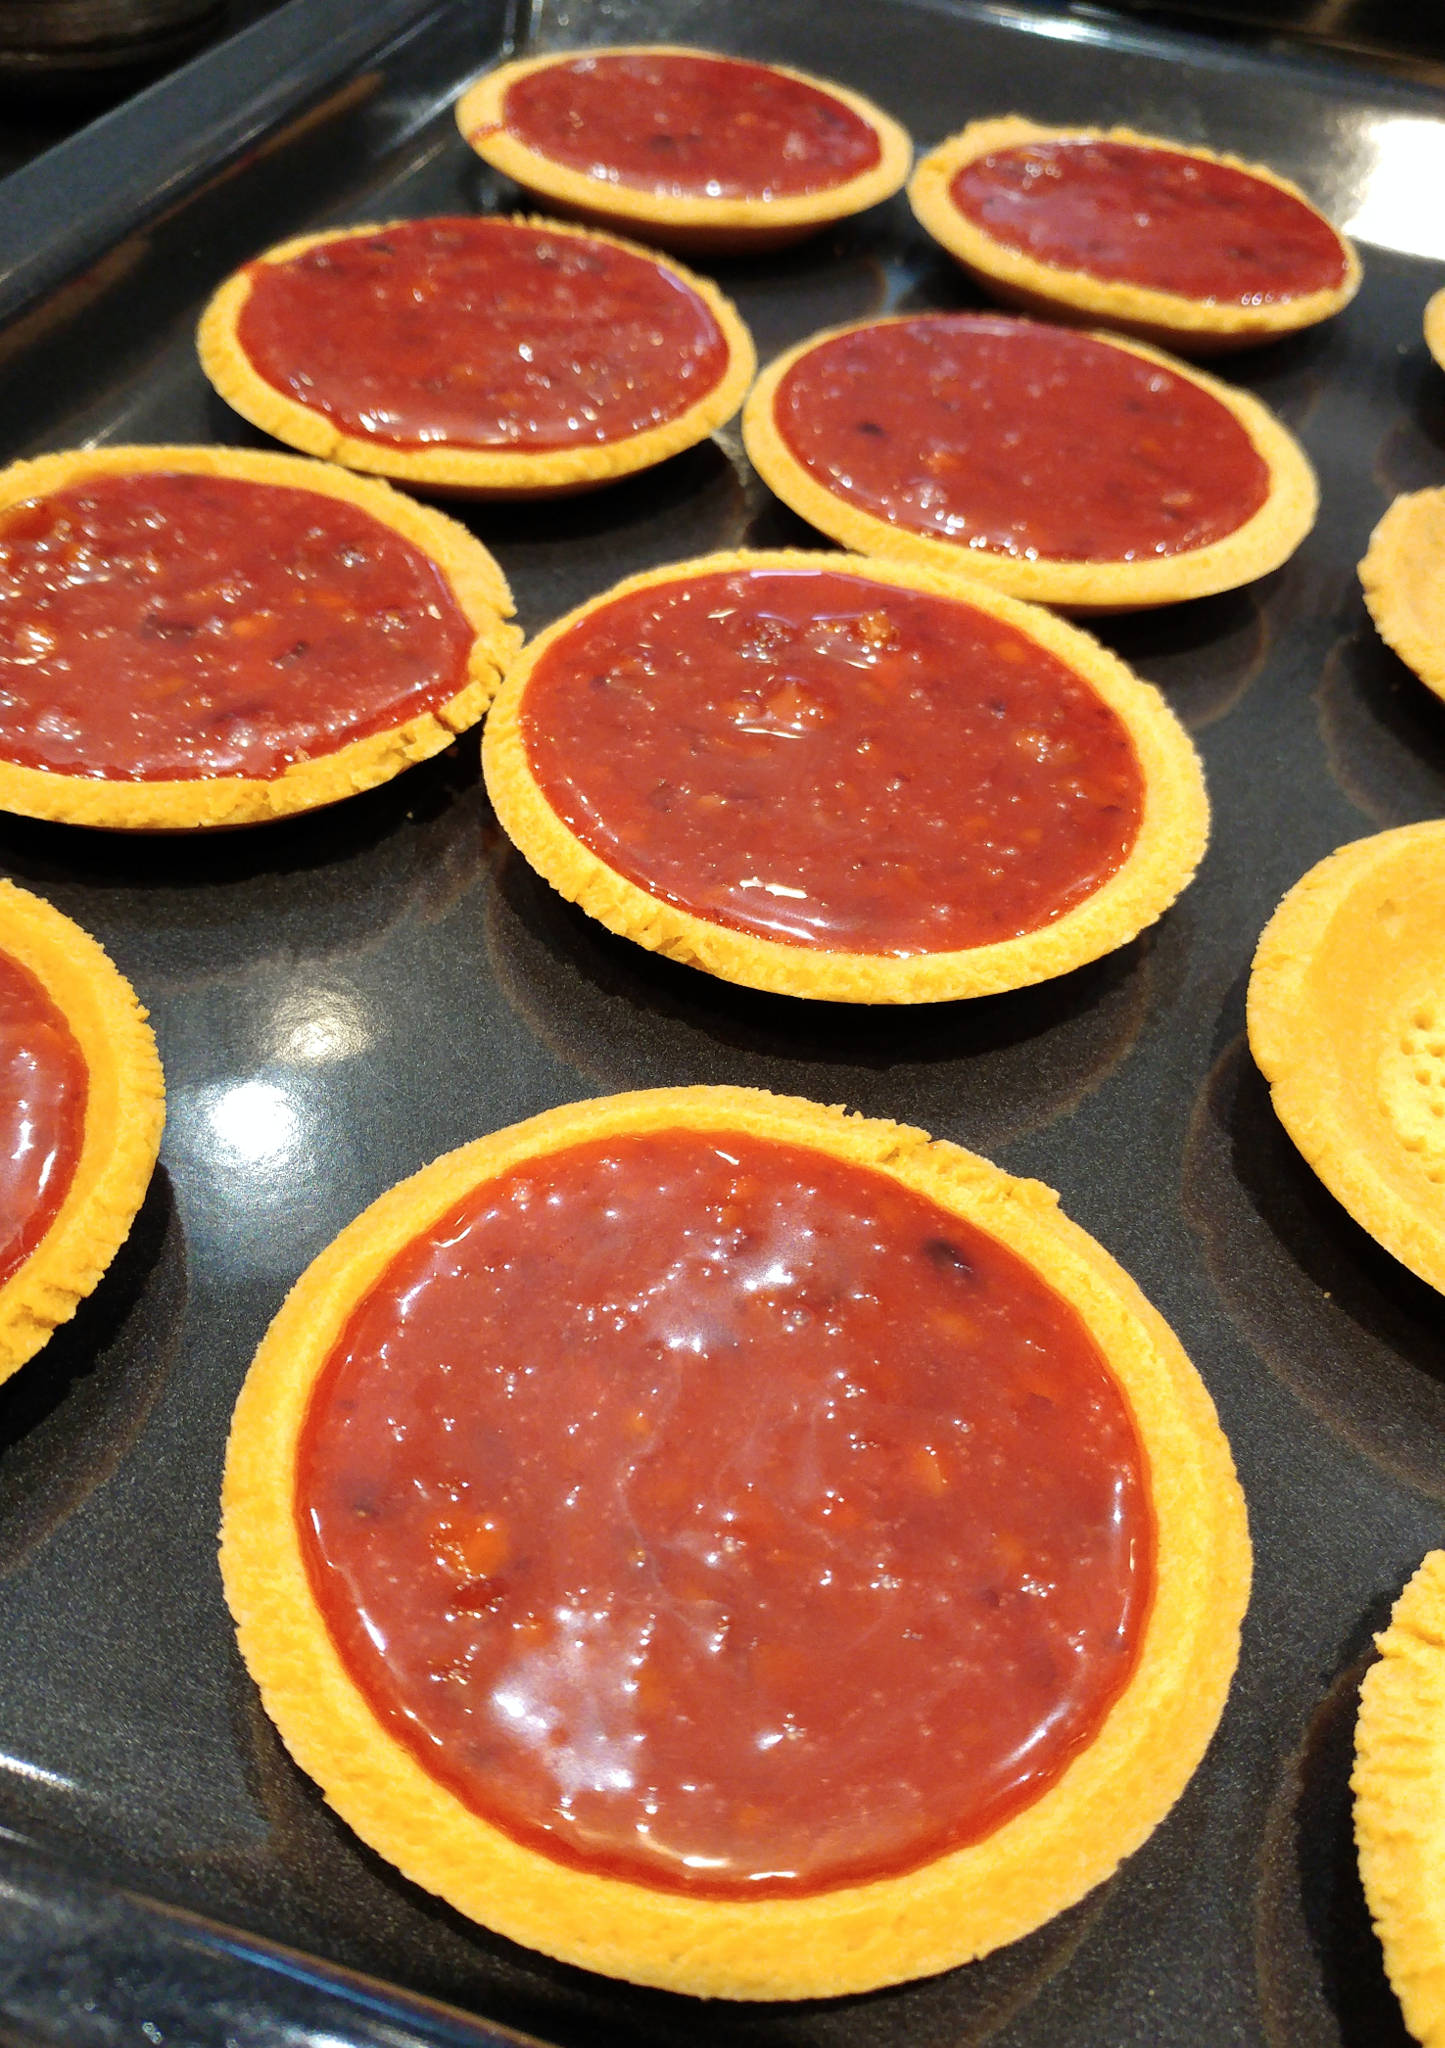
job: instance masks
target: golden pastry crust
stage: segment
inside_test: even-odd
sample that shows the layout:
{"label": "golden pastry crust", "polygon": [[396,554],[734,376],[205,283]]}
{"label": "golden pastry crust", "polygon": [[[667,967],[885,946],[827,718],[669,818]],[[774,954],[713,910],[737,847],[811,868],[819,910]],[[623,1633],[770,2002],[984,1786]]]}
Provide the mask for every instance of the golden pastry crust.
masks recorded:
{"label": "golden pastry crust", "polygon": [[348,468],[382,475],[423,491],[472,500],[565,496],[588,490],[653,466],[703,440],[736,413],[756,369],[756,357],[750,335],[736,311],[715,285],[631,241],[551,220],[519,220],[517,224],[544,229],[555,236],[600,241],[661,268],[704,302],[723,334],[729,360],[719,381],[677,417],[629,436],[602,443],[534,452],[438,446],[410,449],[365,441],[339,430],[331,420],[276,389],[255,370],[239,339],[239,322],[251,290],[251,272],[257,265],[281,265],[319,245],[382,233],[405,222],[376,223],[297,236],[268,249],[225,281],[209,301],[198,326],[197,343],[202,369],[221,397],[243,418],[291,447]]}
{"label": "golden pastry crust", "polygon": [[[557,890],[611,930],[654,951],[745,986],[802,997],[861,1003],[919,1003],[993,994],[1061,975],[1122,945],[1160,916],[1189,882],[1207,844],[1209,813],[1201,767],[1192,745],[1160,695],[1087,634],[1038,608],[1023,606],[983,586],[865,557],[770,551],[721,553],[630,577],[550,626],[523,650],[490,714],[483,744],[484,775],[499,822],[530,864]],[[955,598],[1016,628],[1071,667],[1126,724],[1142,771],[1146,797],[1139,835],[1126,861],[1094,894],[1047,925],[1017,937],[971,948],[905,957],[838,951],[764,939],[703,919],[650,893],[617,872],[576,837],[551,806],[531,771],[520,721],[527,685],[538,659],[592,610],[637,590],[702,575],[821,565],[834,572]]]}
{"label": "golden pastry crust", "polygon": [[[1244,348],[1314,324],[1341,310],[1357,292],[1363,274],[1356,251],[1295,184],[1266,167],[1207,149],[1137,132],[1127,128],[1052,127],[1013,115],[974,122],[919,161],[909,186],[909,200],[920,223],[986,291],[1010,305],[1074,324],[1105,327],[1193,355]],[[1222,303],[1118,281],[1042,261],[999,241],[961,213],[950,197],[951,185],[965,165],[994,151],[1039,141],[1113,141],[1163,150],[1241,171],[1298,199],[1335,234],[1346,263],[1341,285],[1258,306]]]}
{"label": "golden pastry crust", "polygon": [[859,93],[785,65],[767,62],[766,69],[811,86],[837,100],[869,125],[879,141],[880,161],[869,170],[823,191],[766,199],[671,195],[597,179],[537,152],[506,130],[503,114],[506,92],[519,78],[581,57],[673,56],[726,58],[720,53],[674,45],[625,45],[562,50],[507,62],[475,82],[456,104],[456,121],[465,141],[479,156],[539,200],[572,216],[687,251],[725,253],[786,245],[887,198],[903,186],[913,158],[912,140],[901,126]]}
{"label": "golden pastry crust", "polygon": [[164,1084],[154,1039],[139,999],[96,941],[51,905],[7,881],[0,881],[0,949],[32,972],[66,1018],[87,1067],[88,1091],[80,1154],[70,1186],[50,1226],[23,1264],[0,1288],[0,1381],[9,1377],[37,1351],[97,1285],[127,1235],[144,1198],[157,1157],[164,1118]]}
{"label": "golden pastry crust", "polygon": [[1355,1795],[1355,1836],[1366,1900],[1384,1951],[1386,1971],[1411,2033],[1428,2048],[1445,2045],[1445,1550],[1429,1552],[1394,1606],[1389,1627],[1375,1638],[1380,1659],[1367,1670],[1361,1688],[1352,1788]]}
{"label": "golden pastry crust", "polygon": [[1258,942],[1248,993],[1248,1031],[1252,1053],[1271,1086],[1275,1110],[1295,1144],[1326,1186],[1372,1237],[1430,1285],[1445,1292],[1445,961],[1445,820],[1390,830],[1346,845],[1311,869],[1286,896]]}
{"label": "golden pastry crust", "polygon": [[319,493],[359,507],[424,552],[442,570],[458,606],[475,633],[465,686],[447,702],[391,728],[290,766],[273,779],[220,776],[178,780],[118,781],[35,769],[0,760],[0,809],[34,817],[120,830],[183,830],[250,824],[328,805],[389,780],[409,766],[437,753],[481,719],[522,636],[510,620],[514,605],[505,579],[491,554],[458,523],[373,479],[362,479],[326,464],[278,454],[211,447],[148,445],[67,451],[17,463],[0,473],[0,511],[103,476],[151,471],[210,475]]}
{"label": "golden pastry crust", "polygon": [[1257,400],[1141,343],[1100,332],[1091,336],[1100,343],[1155,362],[1214,397],[1237,419],[1269,470],[1267,500],[1240,528],[1207,546],[1169,556],[1127,561],[1087,562],[1027,559],[960,545],[890,524],[827,489],[792,455],[777,427],[773,405],[780,385],[794,364],[816,347],[852,332],[891,323],[864,320],[814,335],[775,360],[758,377],[743,409],[742,432],[748,455],[768,486],[795,512],[842,545],[861,553],[933,568],[947,577],[984,582],[1014,597],[1080,615],[1148,608],[1221,592],[1254,580],[1286,561],[1313,526],[1319,496],[1313,470],[1299,445]]}
{"label": "golden pastry crust", "polygon": [[1423,319],[1423,329],[1429,351],[1438,365],[1445,369],[1445,287],[1433,294],[1426,306]]}
{"label": "golden pastry crust", "polygon": [[[832,1996],[937,1972],[1021,1936],[1086,1894],[1153,1830],[1185,1786],[1219,1719],[1236,1659],[1251,1564],[1243,1501],[1208,1395],[1167,1325],[1102,1248],[1060,1214],[1053,1192],[915,1130],[753,1090],[702,1087],[653,1091],[569,1105],[453,1152],[380,1198],[321,1255],[297,1284],[263,1341],[236,1407],[223,1492],[222,1570],[243,1653],[289,1750],[351,1827],[414,1880],[509,1938],[602,1973],[704,1996],[760,1999]],[[679,1127],[751,1133],[804,1145],[878,1169],[1008,1244],[1076,1308],[1125,1392],[1146,1452],[1158,1530],[1157,1587],[1134,1674],[1097,1736],[1047,1792],[986,1839],[941,1857],[910,1874],[806,1897],[741,1902],[698,1900],[572,1869],[516,1844],[439,1786],[376,1720],[345,1672],[311,1595],[292,1510],[296,1447],[312,1385],[355,1304],[402,1248],[476,1185],[523,1160],[605,1135]]]}
{"label": "golden pastry crust", "polygon": [[1398,496],[1375,528],[1359,570],[1367,607],[1382,639],[1436,695],[1445,698],[1445,488],[1435,488]]}

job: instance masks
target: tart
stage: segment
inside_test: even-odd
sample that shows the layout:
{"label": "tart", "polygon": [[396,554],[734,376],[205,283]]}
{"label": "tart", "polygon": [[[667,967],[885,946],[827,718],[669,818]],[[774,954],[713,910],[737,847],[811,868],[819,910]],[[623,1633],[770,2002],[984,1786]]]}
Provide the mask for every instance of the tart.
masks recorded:
{"label": "tart", "polygon": [[293,457],[218,448],[149,446],[89,449],[46,456],[0,471],[0,808],[35,817],[119,829],[181,829],[245,824],[315,808],[376,785],[439,751],[480,719],[519,640],[506,582],[489,552],[458,524],[375,481]]}
{"label": "tart", "polygon": [[1251,1049],[1271,1088],[1276,1113],[1300,1151],[1334,1196],[1375,1240],[1427,1283],[1445,1292],[1445,862],[1445,820],[1393,829],[1346,845],[1310,870],[1286,896],[1260,939],[1249,984],[1248,1026]]}
{"label": "tart", "polygon": [[275,246],[228,279],[209,302],[197,332],[202,367],[217,391],[245,420],[306,453],[437,492],[482,499],[571,494],[650,467],[702,441],[737,410],[755,369],[748,331],[716,286],[631,243],[554,222],[493,217],[439,217],[308,234]]}
{"label": "tart", "polygon": [[1437,696],[1445,698],[1445,489],[1433,488],[1398,496],[1375,528],[1359,570],[1367,607],[1383,640]]}
{"label": "tart", "polygon": [[674,247],[718,253],[786,244],[887,198],[904,184],[912,158],[911,140],[899,125],[859,94],[792,69],[690,48],[646,45],[553,52],[508,62],[477,81],[459,101],[455,115],[464,138],[479,155],[548,207]]}
{"label": "tart", "polygon": [[0,1379],[7,1378],[37,1352],[96,1286],[127,1235],[146,1193],[159,1149],[164,1109],[163,1079],[152,1033],[135,994],[95,940],[52,906],[7,881],[0,881]]}
{"label": "tart", "polygon": [[375,1202],[302,1276],[261,1345],[235,1410],[224,1483],[221,1565],[244,1656],[290,1752],[359,1835],[414,1880],[510,1939],[609,1975],[695,1994],[750,1999],[831,1996],[932,1973],[1023,1935],[1087,1893],[1151,1832],[1186,1784],[1216,1725],[1235,1663],[1250,1564],[1242,1498],[1208,1396],[1169,1329],[1103,1249],[1060,1215],[1053,1193],[917,1131],[751,1090],[684,1087],[569,1105],[450,1153]]}
{"label": "tart", "polygon": [[1366,1901],[1383,1946],[1386,1971],[1411,2033],[1429,2048],[1445,2043],[1445,1551],[1429,1552],[1395,1604],[1388,1628],[1375,1639],[1380,1656],[1362,1680],[1352,1788],[1355,1795],[1355,1834]]}
{"label": "tart", "polygon": [[742,416],[746,449],[766,483],[796,512],[845,546],[987,581],[1010,594],[1080,612],[1141,608],[1216,593],[1250,581],[1285,561],[1313,524],[1317,495],[1313,472],[1296,442],[1256,400],[1138,343],[1000,315],[934,313],[859,323],[814,337],[775,360],[755,384]]}
{"label": "tart", "polygon": [[1445,288],[1433,294],[1425,309],[1423,324],[1425,338],[1430,352],[1438,365],[1445,369]]}
{"label": "tart", "polygon": [[634,576],[561,619],[526,647],[488,719],[482,766],[501,826],[543,878],[614,932],[725,979],[780,993],[850,1002],[925,1002],[996,993],[1059,975],[1120,946],[1159,916],[1188,882],[1207,842],[1208,814],[1201,769],[1188,739],[1158,694],[1076,627],[989,589],[859,557],[783,551],[716,555]]}
{"label": "tart", "polygon": [[1193,354],[1244,347],[1315,324],[1346,306],[1359,287],[1362,269],[1351,245],[1293,184],[1262,166],[1127,130],[1047,127],[1016,115],[974,122],[921,160],[910,183],[909,198],[919,221],[984,289],[1012,306],[1079,324],[1103,326]]}

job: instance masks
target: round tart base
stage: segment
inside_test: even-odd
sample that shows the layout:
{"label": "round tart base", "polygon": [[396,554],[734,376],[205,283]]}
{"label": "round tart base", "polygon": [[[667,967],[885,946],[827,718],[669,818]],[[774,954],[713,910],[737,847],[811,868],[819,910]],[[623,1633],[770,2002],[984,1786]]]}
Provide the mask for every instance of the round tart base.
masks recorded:
{"label": "round tart base", "polygon": [[1310,870],[1283,900],[1259,941],[1247,995],[1249,1042],[1284,1128],[1328,1189],[1375,1240],[1429,1284],[1445,1292],[1445,950],[1445,822],[1433,821],[1378,834],[1345,846]]}
{"label": "round tart base", "polygon": [[1352,1788],[1355,1796],[1355,1835],[1366,1900],[1383,1947],[1386,1971],[1411,2033],[1429,2048],[1445,2043],[1445,1551],[1429,1552],[1394,1606],[1389,1627],[1375,1639],[1380,1659],[1366,1672],[1361,1688]]}
{"label": "round tart base", "polygon": [[522,636],[510,620],[514,606],[503,574],[489,552],[458,523],[373,479],[296,457],[223,448],[154,445],[109,447],[51,454],[0,471],[0,511],[103,477],[153,472],[207,475],[316,493],[356,506],[415,546],[439,568],[474,635],[464,686],[446,702],[393,727],[290,765],[276,777],[209,776],[170,780],[125,780],[59,773],[0,760],[0,808],[27,816],[108,829],[168,831],[247,825],[322,807],[386,782],[408,767],[438,753],[481,719]]}
{"label": "round tart base", "polygon": [[[1375,528],[1359,570],[1367,607],[1382,639],[1435,695],[1445,698],[1445,488],[1433,488],[1397,497]],[[1445,315],[1445,294],[1441,294],[1441,310]]]}
{"label": "round tart base", "polygon": [[[489,716],[482,749],[485,782],[500,823],[527,860],[560,893],[617,935],[731,982],[786,995],[853,1003],[934,1003],[997,993],[1056,977],[1121,946],[1158,918],[1188,884],[1208,842],[1208,804],[1198,757],[1161,696],[1089,636],[1038,608],[1020,605],[988,587],[859,556],[758,551],[719,554],[631,577],[555,623],[526,646]],[[957,599],[1022,632],[1079,674],[1127,726],[1145,783],[1145,808],[1138,836],[1125,862],[1093,894],[1049,924],[1009,939],[955,951],[896,956],[831,950],[758,937],[703,918],[646,891],[611,867],[576,836],[552,808],[529,765],[520,719],[527,683],[539,659],[591,609],[632,592],[693,576],[756,569],[820,568]]]}
{"label": "round tart base", "polygon": [[[243,1653],[291,1753],[360,1836],[417,1882],[503,1935],[587,1969],[701,1996],[764,1999],[836,1996],[937,1972],[1022,1936],[1083,1896],[1154,1829],[1184,1787],[1217,1724],[1233,1670],[1250,1569],[1243,1502],[1209,1398],[1168,1327],[1104,1250],[1060,1214],[1053,1193],[915,1130],[757,1091],[695,1087],[627,1095],[555,1110],[448,1155],[384,1196],[340,1236],[299,1281],[261,1346],[236,1408],[223,1493],[222,1570]],[[1043,1795],[989,1836],[905,1875],[803,1897],[739,1902],[691,1898],[570,1868],[518,1845],[437,1784],[375,1718],[343,1668],[314,1602],[294,1523],[293,1471],[311,1386],[358,1301],[405,1246],[474,1187],[522,1161],[600,1137],[677,1128],[793,1141],[882,1172],[1008,1245],[1076,1309],[1124,1392],[1145,1452],[1158,1530],[1156,1590],[1135,1669],[1095,1738]]]}
{"label": "round tart base", "polygon": [[1445,368],[1445,288],[1433,294],[1426,306],[1423,321],[1424,335],[1431,355],[1440,367]]}
{"label": "round tart base", "polygon": [[842,103],[873,130],[880,147],[879,162],[868,171],[823,191],[764,199],[711,197],[699,194],[664,194],[590,176],[540,153],[508,131],[502,118],[506,92],[519,79],[578,57],[684,56],[701,57],[720,54],[676,45],[628,45],[566,50],[515,60],[488,73],[465,92],[454,110],[459,131],[473,151],[546,207],[599,227],[639,236],[670,250],[713,255],[756,253],[791,244],[887,198],[904,186],[912,159],[912,142],[904,129],[864,97],[841,86],[781,64],[767,63],[766,69],[811,86]]}
{"label": "round tart base", "polygon": [[7,1378],[38,1351],[97,1285],[127,1235],[144,1198],[156,1162],[164,1118],[164,1084],[152,1032],[134,992],[95,940],[51,905],[6,881],[0,881],[0,949],[30,970],[65,1017],[87,1066],[88,1084],[81,1150],[69,1188],[50,1226],[23,1264],[0,1288],[0,1380]]}
{"label": "round tart base", "polygon": [[1246,348],[1313,325],[1343,309],[1355,295],[1363,276],[1357,255],[1343,236],[1337,236],[1346,259],[1346,274],[1340,286],[1260,305],[1233,304],[1117,281],[1043,261],[998,240],[960,211],[950,196],[951,185],[966,165],[995,151],[1036,142],[1112,141],[1162,150],[1241,171],[1292,196],[1320,220],[1324,218],[1298,187],[1269,169],[1238,158],[1121,127],[1106,129],[1049,127],[1018,115],[974,122],[919,161],[909,185],[909,200],[920,223],[982,288],[1008,305],[1072,324],[1103,327],[1188,354],[1213,354]]}

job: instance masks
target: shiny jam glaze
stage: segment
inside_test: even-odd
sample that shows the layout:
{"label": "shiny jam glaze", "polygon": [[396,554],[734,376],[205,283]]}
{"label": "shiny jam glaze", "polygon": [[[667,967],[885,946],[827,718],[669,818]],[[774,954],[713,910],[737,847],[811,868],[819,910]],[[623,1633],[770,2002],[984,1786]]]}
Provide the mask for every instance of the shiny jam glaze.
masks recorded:
{"label": "shiny jam glaze", "polygon": [[591,1141],[521,1165],[476,1190],[401,1253],[358,1307],[316,1383],[299,1446],[295,1507],[312,1589],[345,1665],[377,1714],[434,1777],[505,1833],[565,1863],[659,1887],[718,1897],[816,1891],[905,1871],[992,1831],[1043,1793],[1094,1735],[1134,1669],[1153,1586],[1154,1530],[1144,1454],[1125,1400],[1075,1312],[1011,1251],[880,1173],[793,1143],[681,1129]]}
{"label": "shiny jam glaze", "polygon": [[498,218],[443,218],[400,223],[373,234],[320,244],[284,263],[253,265],[237,336],[254,369],[275,388],[361,440],[410,449],[446,446],[528,453],[621,440],[677,418],[713,389],[728,367],[727,341],[707,304],[667,266],[599,240]]}
{"label": "shiny jam glaze", "polygon": [[782,378],[773,404],[777,430],[794,459],[831,493],[891,525],[972,548],[1027,559],[1092,562],[1147,560],[1201,548],[1234,532],[1261,508],[1268,494],[1269,470],[1237,419],[1213,396],[1161,364],[1078,332],[1000,316],[927,315],[865,327],[824,341],[798,360]]}
{"label": "shiny jam glaze", "polygon": [[191,779],[219,775],[274,779],[292,762],[314,758],[444,704],[464,686],[473,634],[438,567],[410,542],[354,504],[302,489],[187,473],[138,472],[99,476],[0,514],[0,761],[77,776],[124,780]]}
{"label": "shiny jam glaze", "polygon": [[706,55],[652,52],[586,55],[538,69],[510,84],[503,100],[503,126],[520,142],[556,163],[601,180],[665,195],[766,200],[825,191],[875,168],[882,152],[872,124],[823,89],[758,64]]}
{"label": "shiny jam glaze", "polygon": [[529,765],[551,806],[582,841],[626,878],[698,916],[760,937],[845,951],[902,955],[987,944],[1048,924],[1101,885],[1126,859],[1142,818],[1143,780],[1126,726],[1076,673],[1014,628],[963,602],[832,570],[754,570],[657,584],[595,608],[541,656],[526,688],[520,719]]}
{"label": "shiny jam glaze", "polygon": [[1243,170],[1161,148],[1115,141],[1041,140],[991,152],[963,167],[949,188],[958,211],[1007,247],[1046,263],[1084,271],[1103,280],[1151,287],[1206,301],[1248,306],[1269,304],[1340,287],[1347,271],[1344,249],[1330,226],[1297,197]]}
{"label": "shiny jam glaze", "polygon": [[22,963],[0,949],[0,1285],[9,1280],[38,1245],[53,1222],[70,1187],[81,1152],[88,1087],[87,1064],[65,1017],[36,976]]}

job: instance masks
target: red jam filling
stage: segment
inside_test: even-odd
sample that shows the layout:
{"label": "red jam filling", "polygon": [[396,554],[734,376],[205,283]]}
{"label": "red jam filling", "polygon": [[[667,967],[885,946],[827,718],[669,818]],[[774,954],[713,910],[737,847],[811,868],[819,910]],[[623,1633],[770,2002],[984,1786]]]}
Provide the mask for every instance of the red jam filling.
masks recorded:
{"label": "red jam filling", "polygon": [[49,1230],[71,1185],[81,1152],[88,1087],[86,1062],[65,1017],[36,976],[13,957],[0,950],[0,1285],[11,1279]]}
{"label": "red jam filling", "polygon": [[664,264],[598,240],[497,218],[420,220],[318,245],[284,263],[253,263],[237,336],[253,368],[273,387],[362,441],[421,450],[443,447],[530,453],[620,441],[679,417],[716,387],[728,365],[727,341],[707,304]]}
{"label": "red jam filling", "polygon": [[1038,1798],[1094,1736],[1134,1670],[1154,1583],[1154,1528],[1145,1455],[1121,1392],[1076,1313],[1009,1249],[878,1172],[792,1144],[682,1129],[588,1142],[523,1164],[478,1188],[400,1254],[358,1307],[316,1383],[300,1441],[294,1506],[313,1591],[344,1664],[379,1718],[468,1808],[558,1862],[662,1888],[720,1898],[810,1892],[902,1873],[992,1831]]}
{"label": "red jam filling", "polygon": [[1143,779],[1126,726],[1077,673],[1014,628],[963,602],[826,569],[723,572],[655,585],[593,609],[539,659],[522,700],[522,733],[530,767],[554,812],[617,873],[697,916],[767,939],[862,953],[905,955],[984,945],[1046,925],[1098,888],[1126,859],[1142,819]]}
{"label": "red jam filling", "polygon": [[780,382],[774,407],[777,430],[794,459],[829,492],[898,528],[1029,561],[1132,562],[1200,549],[1233,533],[1262,507],[1269,491],[1269,469],[1240,423],[1222,402],[1162,364],[1074,331],[991,315],[926,315],[856,329],[823,342],[798,359]]}
{"label": "red jam filling", "polygon": [[763,65],[708,55],[644,52],[582,56],[540,68],[510,84],[503,100],[503,125],[518,141],[554,162],[600,180],[668,196],[766,200],[825,191],[874,169],[882,152],[872,125],[831,93]]}
{"label": "red jam filling", "polygon": [[1087,273],[1102,280],[1150,287],[1205,301],[1244,306],[1266,305],[1341,286],[1347,269],[1344,248],[1332,228],[1299,198],[1246,171],[1161,148],[1116,141],[1036,141],[994,151],[964,166],[949,188],[958,211],[1004,246],[1046,263]]}
{"label": "red jam filling", "polygon": [[290,764],[325,754],[448,702],[465,684],[473,634],[438,567],[400,534],[350,503],[306,490],[192,473],[139,472],[96,477],[0,514],[0,760],[72,776],[121,780],[196,779],[219,775],[274,779]]}

